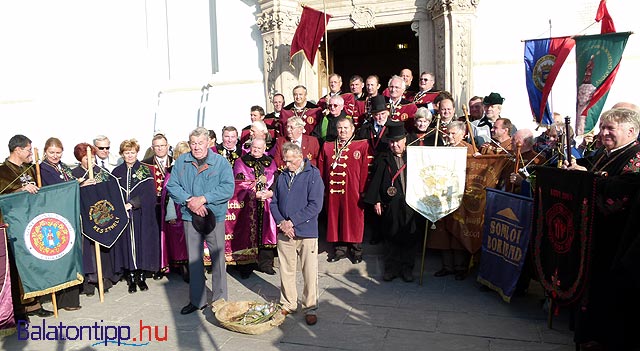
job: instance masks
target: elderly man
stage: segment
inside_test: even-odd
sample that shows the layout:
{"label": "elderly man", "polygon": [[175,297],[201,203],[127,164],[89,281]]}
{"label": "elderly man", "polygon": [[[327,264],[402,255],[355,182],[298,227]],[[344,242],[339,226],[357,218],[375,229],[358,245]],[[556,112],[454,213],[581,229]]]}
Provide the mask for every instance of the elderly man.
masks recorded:
{"label": "elderly man", "polygon": [[407,129],[412,128],[413,126],[413,118],[417,109],[416,105],[403,97],[407,86],[404,80],[398,76],[392,76],[388,83],[389,95],[388,101],[390,113],[390,119],[393,121],[397,121],[404,122]]}
{"label": "elderly man", "polygon": [[388,145],[384,137],[387,133],[387,129],[386,125],[389,115],[384,97],[379,95],[372,99],[372,103],[371,112],[373,116],[371,120],[364,124],[356,133],[356,139],[364,139],[368,141],[371,148],[375,153],[388,150]]}
{"label": "elderly man", "polygon": [[334,251],[328,260],[333,263],[351,254],[353,264],[362,262],[362,246],[364,223],[364,213],[360,198],[365,189],[370,161],[369,157],[372,153],[366,140],[354,140],[355,127],[351,118],[339,117],[337,123],[338,138],[333,142],[324,143],[318,162],[318,166],[325,182],[327,218],[327,242],[334,243]]}
{"label": "elderly man", "polygon": [[377,216],[381,216],[385,230],[385,244],[387,251],[384,261],[384,270],[383,281],[390,281],[400,275],[405,282],[412,282],[414,278],[412,273],[414,266],[416,245],[420,234],[415,218],[416,214],[407,204],[405,200],[407,175],[406,162],[406,132],[402,124],[397,122],[391,122],[387,124],[389,131],[386,137],[389,149],[376,155],[373,165],[374,170],[369,187],[365,196],[364,201],[374,206],[374,210]]}
{"label": "elderly man", "polygon": [[636,350],[640,345],[637,336],[637,332],[640,325],[637,314],[640,310],[640,304],[637,297],[640,293],[637,270],[640,265],[638,251],[640,241],[637,234],[637,221],[640,195],[640,145],[637,140],[640,128],[640,115],[637,111],[625,108],[616,108],[603,113],[600,118],[600,139],[602,146],[595,154],[573,162],[567,169],[596,172],[606,172],[607,176],[597,178],[596,189],[596,210],[593,229],[595,245],[592,254],[590,281],[587,293],[589,297],[585,307],[577,309],[575,343],[597,342],[606,350]]}
{"label": "elderly man", "polygon": [[304,134],[310,135],[318,121],[318,118],[322,116],[322,109],[317,105],[307,101],[307,89],[303,85],[299,85],[293,88],[293,93],[294,101],[283,108],[281,112],[281,123],[285,125],[288,118],[294,116],[300,117],[305,123],[305,130]]}
{"label": "elderly man", "polygon": [[328,107],[329,111],[315,127],[311,135],[319,139],[320,143],[336,141],[337,134],[336,123],[339,117],[353,118],[348,116],[344,110],[344,99],[339,95],[330,97]]}
{"label": "elderly man", "polygon": [[96,150],[95,160],[95,164],[111,172],[121,162],[114,156],[110,153],[110,142],[109,138],[103,135],[100,135],[93,139],[93,144]]}
{"label": "elderly man", "polygon": [[448,125],[447,130],[446,137],[448,141],[448,145],[454,147],[463,147],[467,148],[467,155],[471,156],[477,152],[477,151],[472,144],[467,143],[464,139],[466,131],[466,126],[463,122],[459,121],[453,121]]}
{"label": "elderly man", "polygon": [[238,141],[238,133],[236,128],[232,126],[225,126],[222,130],[222,143],[216,144],[216,152],[226,158],[229,163],[232,167],[237,159],[241,156],[242,152],[241,144]]}
{"label": "elderly man", "polygon": [[317,292],[318,268],[317,256],[318,248],[318,217],[323,205],[324,186],[318,169],[305,159],[299,146],[288,141],[283,145],[281,158],[286,162],[286,168],[279,177],[273,192],[273,196],[270,207],[274,218],[278,225],[278,239],[277,246],[280,265],[281,293],[280,302],[283,307],[283,313],[287,314],[296,311],[298,302],[296,283],[296,272],[299,261],[304,283],[302,301],[302,308],[305,314],[305,320],[308,325],[314,325],[317,321],[318,296]]}
{"label": "elderly man", "polygon": [[[402,98],[407,100],[412,101],[414,97],[414,92],[409,90],[411,86],[413,77],[411,69],[406,68],[402,69],[397,77],[401,78],[405,86],[405,90],[403,91]],[[390,89],[386,88],[383,92],[384,97],[390,97],[391,95]]]}
{"label": "elderly man", "polygon": [[203,257],[203,242],[206,241],[211,258],[212,274],[211,278],[212,284],[213,301],[223,298],[228,299],[225,263],[225,218],[229,200],[233,194],[235,184],[231,167],[225,158],[213,152],[208,148],[209,136],[207,129],[199,127],[190,132],[189,139],[190,153],[182,154],[175,162],[167,185],[167,189],[175,203],[182,205],[181,210],[189,258],[189,303],[181,309],[181,314],[189,314],[208,305],[205,283]]}
{"label": "elderly man", "polygon": [[[247,180],[254,181],[255,201],[256,214],[255,218],[246,218],[236,225],[255,226],[255,230],[246,230],[241,232],[256,234],[249,237],[235,236],[233,240],[243,243],[249,243],[249,247],[242,247],[242,249],[257,250],[257,270],[272,275],[276,273],[273,268],[276,240],[276,226],[269,207],[273,193],[270,189],[275,180],[277,169],[276,165],[272,158],[266,154],[266,140],[259,138],[254,138],[251,143],[250,151],[235,162],[233,169],[235,180]],[[248,278],[253,270],[252,265],[243,263],[254,263],[252,262],[242,262],[240,269],[242,278]],[[249,260],[253,261],[254,257]]]}
{"label": "elderly man", "polygon": [[[36,177],[35,167],[32,163],[33,159],[33,152],[31,140],[27,137],[23,135],[15,135],[9,140],[8,147],[10,153],[4,163],[0,164],[0,194],[6,194],[24,191],[28,192],[35,195],[39,189],[35,183]],[[26,301],[21,301],[21,287],[17,268],[15,264],[15,260],[12,245],[7,245],[9,257],[9,266],[11,277],[11,290],[13,302],[14,316],[16,320],[26,320],[30,316],[49,317],[53,315],[53,311],[45,310],[37,299],[29,299]]]}
{"label": "elderly man", "polygon": [[483,100],[484,114],[480,119],[476,120],[471,123],[473,131],[473,134],[476,140],[476,145],[481,145],[491,141],[491,132],[493,125],[500,116],[502,105],[505,99],[498,93],[493,92],[487,96],[485,96]]}
{"label": "elderly man", "polygon": [[277,139],[275,147],[274,160],[278,169],[282,169],[287,166],[282,157],[282,146],[287,142],[291,142],[301,147],[304,156],[312,165],[316,166],[320,150],[320,147],[317,138],[303,134],[305,123],[300,117],[292,117],[287,120],[286,136],[280,137]]}

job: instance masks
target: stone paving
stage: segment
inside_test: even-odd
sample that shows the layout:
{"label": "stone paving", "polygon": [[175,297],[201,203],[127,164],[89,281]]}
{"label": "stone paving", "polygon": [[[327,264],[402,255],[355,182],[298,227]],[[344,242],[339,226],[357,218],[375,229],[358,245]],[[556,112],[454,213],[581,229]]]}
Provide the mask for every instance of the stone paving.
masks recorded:
{"label": "stone paving", "polygon": [[[402,282],[399,278],[391,282],[382,282],[382,255],[375,253],[365,256],[365,261],[354,266],[348,259],[328,264],[326,252],[319,254],[319,278],[320,300],[317,325],[306,326],[302,313],[288,315],[281,326],[261,335],[245,335],[227,330],[219,326],[211,310],[184,316],[178,312],[188,301],[188,285],[176,274],[160,281],[148,280],[149,291],[128,294],[125,283],[119,283],[106,295],[104,303],[99,303],[98,297],[81,297],[82,309],[74,312],[60,311],[59,319],[31,317],[29,340],[25,340],[26,332],[0,339],[2,350],[262,350],[453,350],[457,351],[470,350],[512,351],[521,350],[574,350],[566,312],[555,318],[553,329],[547,329],[546,314],[542,309],[542,293],[540,287],[533,284],[527,296],[513,299],[508,305],[494,292],[480,290],[473,275],[462,281],[456,281],[453,277],[435,278],[432,273],[439,268],[439,258],[428,251],[424,284]],[[113,331],[120,326],[124,337],[129,326],[131,338],[119,346],[93,340],[35,340],[47,336],[34,333],[42,323],[75,327],[96,325]],[[228,279],[230,300],[277,300],[279,296],[279,277],[258,273],[243,281],[234,269],[229,269]],[[146,331],[140,339],[140,323],[150,327],[152,336]],[[67,329],[72,338],[76,329]],[[415,273],[417,278],[420,266],[418,261]],[[137,347],[129,344],[146,344]],[[299,274],[300,289],[302,282]]]}

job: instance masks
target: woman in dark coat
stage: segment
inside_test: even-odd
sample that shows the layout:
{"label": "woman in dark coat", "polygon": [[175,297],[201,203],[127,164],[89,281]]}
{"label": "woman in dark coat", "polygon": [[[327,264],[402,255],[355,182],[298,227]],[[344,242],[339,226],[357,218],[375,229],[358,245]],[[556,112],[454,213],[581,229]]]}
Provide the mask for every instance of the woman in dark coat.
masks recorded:
{"label": "woman in dark coat", "polygon": [[129,223],[125,231],[114,245],[115,255],[114,268],[116,272],[122,272],[126,277],[130,294],[137,291],[136,285],[142,291],[149,289],[145,281],[145,272],[157,272],[160,268],[160,235],[155,213],[156,193],[153,175],[148,167],[137,160],[137,156],[140,147],[135,139],[123,141],[120,146],[120,154],[125,161],[115,168],[112,173],[119,181],[125,203],[125,207],[129,215]]}
{"label": "woman in dark coat", "polygon": [[[76,181],[70,168],[61,161],[63,146],[61,142],[58,138],[52,137],[45,142],[44,151],[44,157],[40,165],[40,169],[42,186],[57,184],[69,181]],[[80,289],[81,285],[76,285],[56,292],[57,308],[69,311],[74,311],[81,309],[79,297]]]}

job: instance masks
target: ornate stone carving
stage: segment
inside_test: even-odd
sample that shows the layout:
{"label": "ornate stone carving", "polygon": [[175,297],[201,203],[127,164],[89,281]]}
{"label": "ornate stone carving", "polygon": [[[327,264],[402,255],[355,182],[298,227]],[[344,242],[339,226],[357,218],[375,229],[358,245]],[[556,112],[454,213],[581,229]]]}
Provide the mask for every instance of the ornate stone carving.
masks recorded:
{"label": "ornate stone carving", "polygon": [[479,4],[480,0],[429,0],[427,3],[427,10],[431,13],[433,18],[437,17],[441,15],[446,12],[457,11],[464,11],[475,10]]}
{"label": "ornate stone carving", "polygon": [[416,37],[420,36],[419,35],[419,29],[420,27],[419,22],[421,21],[416,20],[411,23],[411,29],[415,34]]}
{"label": "ornate stone carving", "polygon": [[266,65],[266,69],[269,73],[273,71],[273,65],[275,60],[274,53],[274,40],[272,39],[265,39],[264,42],[264,53]]}
{"label": "ornate stone carving", "polygon": [[375,12],[371,8],[360,6],[354,6],[350,15],[350,19],[353,24],[353,29],[370,28],[375,28]]}
{"label": "ornate stone carving", "polygon": [[256,23],[259,28],[263,33],[272,31],[277,30],[294,30],[299,22],[299,16],[294,16],[291,12],[287,11],[280,12],[268,11],[263,11],[258,17]]}
{"label": "ornate stone carving", "polygon": [[456,76],[457,82],[454,83],[460,86],[465,85],[468,79],[467,74],[469,66],[470,54],[469,29],[465,21],[458,21],[456,30],[458,34],[454,51],[456,58],[457,71]]}

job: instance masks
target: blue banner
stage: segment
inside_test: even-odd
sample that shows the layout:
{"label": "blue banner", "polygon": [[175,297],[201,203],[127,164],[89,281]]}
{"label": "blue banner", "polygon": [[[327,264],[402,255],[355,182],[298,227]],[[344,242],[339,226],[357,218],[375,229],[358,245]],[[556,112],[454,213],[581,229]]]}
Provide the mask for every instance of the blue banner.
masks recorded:
{"label": "blue banner", "polygon": [[481,260],[477,281],[498,292],[506,302],[510,302],[524,264],[529,244],[532,220],[532,210],[533,199],[489,188],[486,188],[486,205],[483,231]]}

